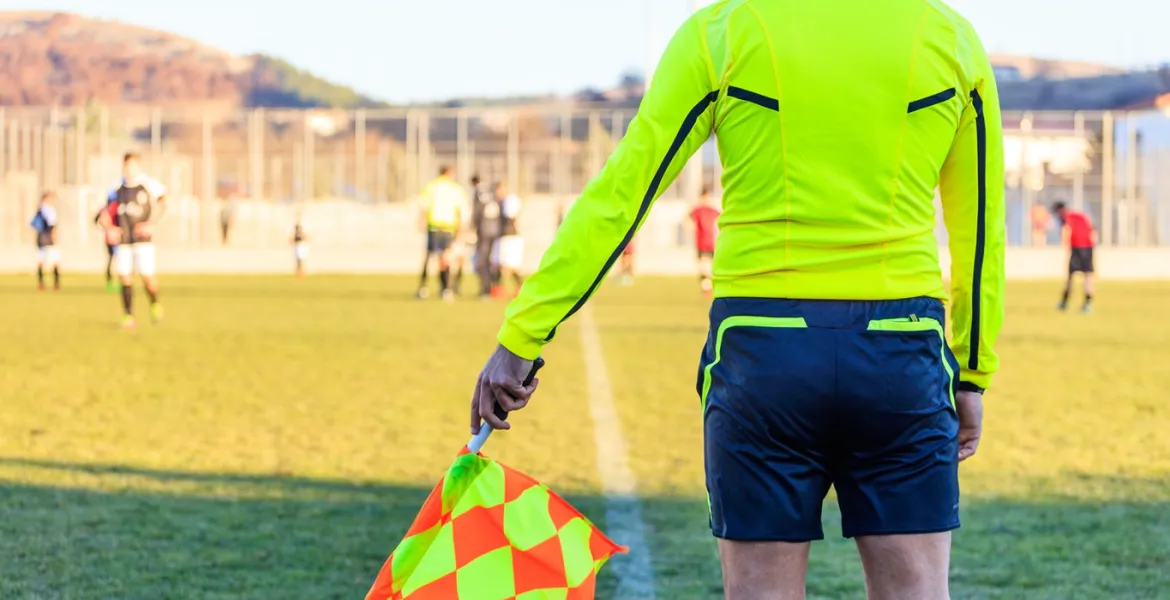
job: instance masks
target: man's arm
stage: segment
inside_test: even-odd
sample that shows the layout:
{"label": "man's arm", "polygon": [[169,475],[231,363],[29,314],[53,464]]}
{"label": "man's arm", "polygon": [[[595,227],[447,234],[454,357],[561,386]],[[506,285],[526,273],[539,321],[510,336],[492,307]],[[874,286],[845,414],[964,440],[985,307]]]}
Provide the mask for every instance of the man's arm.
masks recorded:
{"label": "man's arm", "polygon": [[581,308],[602,281],[642,223],[655,199],[672,183],[688,160],[710,136],[718,87],[700,28],[707,12],[700,12],[685,23],[672,39],[654,75],[654,80],[627,132],[600,173],[588,185],[565,217],[553,243],[544,255],[539,269],[526,281],[518,298],[509,305],[498,339],[502,345],[516,355],[529,360],[535,359],[544,343],[551,340],[557,326]]}
{"label": "man's arm", "polygon": [[98,215],[96,220],[99,226],[104,230],[108,230],[114,226],[114,220],[110,213],[111,209],[111,205],[107,205]]}
{"label": "man's arm", "polygon": [[424,233],[428,230],[429,220],[428,216],[432,200],[434,183],[432,182],[425,185],[421,191],[418,200],[418,223],[419,231]]}
{"label": "man's arm", "polygon": [[151,199],[153,204],[153,208],[149,222],[156,223],[164,217],[167,211],[166,197],[167,191],[166,187],[160,182],[152,178],[148,178],[144,184]]}
{"label": "man's arm", "polygon": [[976,76],[951,149],[941,173],[941,194],[951,257],[951,289],[952,347],[959,362],[962,386],[967,389],[987,388],[999,366],[995,343],[1003,322],[1004,308],[1004,280],[1005,218],[1003,136],[998,93],[990,62],[976,36],[971,32]]}

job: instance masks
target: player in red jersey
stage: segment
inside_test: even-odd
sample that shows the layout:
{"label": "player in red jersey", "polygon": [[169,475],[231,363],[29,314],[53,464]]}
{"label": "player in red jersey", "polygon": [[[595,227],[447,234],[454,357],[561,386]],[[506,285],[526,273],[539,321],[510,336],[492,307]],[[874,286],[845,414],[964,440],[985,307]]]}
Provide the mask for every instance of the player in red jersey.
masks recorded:
{"label": "player in red jersey", "polygon": [[1069,209],[1063,202],[1056,202],[1052,208],[1052,213],[1062,222],[1062,244],[1069,249],[1069,262],[1068,275],[1059,307],[1062,311],[1067,309],[1075,274],[1083,273],[1084,297],[1082,312],[1090,312],[1093,298],[1094,250],[1096,243],[1096,231],[1089,216],[1083,212]]}
{"label": "player in red jersey", "polygon": [[625,247],[622,251],[619,261],[619,265],[620,281],[622,285],[628,286],[634,284],[634,267],[635,245],[635,240],[632,239]]}
{"label": "player in red jersey", "polygon": [[712,266],[718,229],[717,221],[721,211],[714,205],[710,189],[703,187],[699,200],[689,214],[696,244],[698,268],[700,280],[700,288],[703,293],[709,295],[712,291]]}

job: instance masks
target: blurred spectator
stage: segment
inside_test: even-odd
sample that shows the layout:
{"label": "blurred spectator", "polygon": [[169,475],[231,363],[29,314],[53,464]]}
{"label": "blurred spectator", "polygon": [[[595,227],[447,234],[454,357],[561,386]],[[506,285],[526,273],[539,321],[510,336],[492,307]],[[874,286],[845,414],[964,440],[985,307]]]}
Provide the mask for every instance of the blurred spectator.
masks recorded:
{"label": "blurred spectator", "polygon": [[220,211],[220,223],[222,244],[226,246],[229,242],[230,231],[234,223],[235,214],[237,201],[233,195],[224,199]]}
{"label": "blurred spectator", "polygon": [[493,248],[503,233],[501,198],[489,191],[478,175],[471,178],[473,203],[472,214],[472,228],[475,233],[476,245],[474,254],[475,258],[475,269],[481,283],[480,298],[486,299],[491,297],[492,288],[497,276],[497,268],[493,258]]}
{"label": "blurred spectator", "polygon": [[1032,206],[1030,218],[1032,227],[1032,245],[1035,247],[1043,247],[1048,245],[1048,233],[1052,223],[1050,214],[1048,210],[1044,205],[1037,203]]}
{"label": "blurred spectator", "polygon": [[510,279],[514,286],[513,295],[518,294],[520,288],[523,284],[522,270],[524,251],[524,241],[518,225],[522,204],[518,196],[510,190],[505,182],[499,182],[496,186],[495,195],[501,211],[501,236],[496,243],[494,249],[497,276],[496,285],[492,291],[494,295],[502,295],[505,283]]}

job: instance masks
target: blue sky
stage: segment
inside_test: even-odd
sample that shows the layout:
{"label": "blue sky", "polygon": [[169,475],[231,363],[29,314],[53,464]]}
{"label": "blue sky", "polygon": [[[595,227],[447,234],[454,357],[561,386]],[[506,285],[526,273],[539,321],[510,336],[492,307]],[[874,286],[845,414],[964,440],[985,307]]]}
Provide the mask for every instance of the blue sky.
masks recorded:
{"label": "blue sky", "polygon": [[[2,0],[9,9],[69,11],[172,31],[236,53],[262,52],[284,58],[297,65],[381,99],[397,102],[443,99],[451,97],[575,91],[583,87],[610,85],[624,70],[644,70],[650,56],[656,57],[691,8],[690,0],[199,0]],[[1123,66],[1146,66],[1170,61],[1170,2],[1159,0],[954,0],[950,3],[966,15],[980,32],[989,51],[1102,62]]]}

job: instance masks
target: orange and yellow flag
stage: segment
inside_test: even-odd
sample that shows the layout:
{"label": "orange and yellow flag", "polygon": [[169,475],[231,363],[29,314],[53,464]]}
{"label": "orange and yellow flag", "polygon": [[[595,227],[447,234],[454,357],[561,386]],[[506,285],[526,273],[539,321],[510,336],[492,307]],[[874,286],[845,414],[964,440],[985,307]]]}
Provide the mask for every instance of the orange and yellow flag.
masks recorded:
{"label": "orange and yellow flag", "polygon": [[428,499],[411,528],[383,566],[366,600],[593,600],[598,571],[609,558],[626,550],[614,543],[566,501],[533,478],[479,454],[463,450]]}

